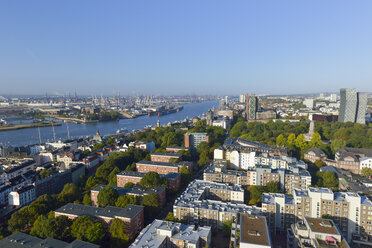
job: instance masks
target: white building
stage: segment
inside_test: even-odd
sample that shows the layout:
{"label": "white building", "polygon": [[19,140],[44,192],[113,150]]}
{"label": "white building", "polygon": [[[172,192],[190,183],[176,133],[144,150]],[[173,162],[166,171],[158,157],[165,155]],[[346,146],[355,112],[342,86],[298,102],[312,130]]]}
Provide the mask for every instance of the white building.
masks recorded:
{"label": "white building", "polygon": [[360,163],[360,170],[362,170],[364,168],[371,168],[372,170],[372,158],[370,157],[363,157],[359,159]]}
{"label": "white building", "polygon": [[153,248],[174,247],[201,248],[208,246],[210,246],[211,240],[211,228],[207,226],[197,228],[193,225],[186,225],[179,223],[167,221],[159,220],[155,219],[151,224],[144,228],[136,239],[130,246],[130,248],[136,248],[149,247]]}
{"label": "white building", "polygon": [[314,99],[305,99],[303,102],[303,103],[307,108],[312,109],[314,106]]}
{"label": "white building", "polygon": [[35,188],[33,185],[29,185],[13,191],[9,193],[9,195],[8,199],[9,205],[22,206],[28,205],[36,199]]}
{"label": "white building", "polygon": [[255,157],[256,153],[254,152],[244,152],[232,151],[230,154],[230,167],[233,169],[242,169],[247,170],[255,167]]}
{"label": "white building", "polygon": [[30,149],[30,155],[35,155],[44,150],[45,150],[45,146],[41,145],[33,145],[35,146],[31,146]]}
{"label": "white building", "polygon": [[332,220],[328,219],[316,218],[310,218],[308,217],[303,220],[291,225],[291,229],[287,230],[287,247],[291,248],[306,247],[322,248],[323,247],[341,247],[348,248],[350,247],[341,234],[339,229]]}

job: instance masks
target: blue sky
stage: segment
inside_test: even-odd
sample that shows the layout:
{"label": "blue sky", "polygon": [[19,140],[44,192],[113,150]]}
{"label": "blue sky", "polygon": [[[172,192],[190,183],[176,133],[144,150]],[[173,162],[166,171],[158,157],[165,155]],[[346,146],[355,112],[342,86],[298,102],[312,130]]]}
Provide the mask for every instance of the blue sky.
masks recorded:
{"label": "blue sky", "polygon": [[372,92],[372,1],[314,0],[308,1],[292,0],[241,0],[225,1],[213,0],[185,1],[139,0],[125,1],[65,0],[61,1],[39,0],[28,1],[2,0],[0,6],[0,94],[72,93],[76,90],[80,94],[111,94],[118,91],[123,95],[136,93],[153,94],[237,94],[245,92],[254,92],[258,94],[286,94],[322,92],[336,92],[342,87],[355,87],[360,91]]}

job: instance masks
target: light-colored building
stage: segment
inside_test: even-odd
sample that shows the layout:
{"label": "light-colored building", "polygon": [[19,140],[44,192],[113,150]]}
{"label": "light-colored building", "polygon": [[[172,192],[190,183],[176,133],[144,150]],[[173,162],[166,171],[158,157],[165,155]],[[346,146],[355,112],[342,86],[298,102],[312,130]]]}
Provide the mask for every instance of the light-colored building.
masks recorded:
{"label": "light-colored building", "polygon": [[29,204],[35,200],[36,199],[35,188],[33,185],[29,185],[24,187],[23,187],[13,191],[9,193],[8,199],[9,205],[20,206],[24,206]]}
{"label": "light-colored building", "polygon": [[287,195],[281,194],[264,193],[262,200],[262,210],[266,216],[271,230],[284,232],[299,220],[303,220],[305,217],[316,218],[320,218],[325,215],[332,216],[334,221],[338,226],[342,234],[351,245],[352,241],[356,244],[365,244],[372,245],[372,203],[367,196],[362,196],[356,193],[348,192],[333,192],[327,188],[310,188],[307,190],[293,190],[293,197]]}
{"label": "light-colored building", "polygon": [[330,219],[325,219],[313,218],[305,217],[304,220],[299,221],[291,225],[291,229],[288,230],[287,235],[287,248],[321,248],[325,247],[342,248],[348,248],[350,247],[343,237],[339,229],[335,223]]}
{"label": "light-colored building", "polygon": [[210,245],[211,241],[211,234],[212,232],[210,227],[199,227],[197,228],[193,225],[186,225],[179,223],[160,220],[155,219],[153,222],[143,229],[137,238],[129,247],[132,248],[140,248],[149,247],[154,248],[175,247],[184,248],[182,247],[195,248],[203,248]]}
{"label": "light-colored building", "polygon": [[240,214],[240,222],[238,226],[238,229],[232,230],[235,234],[234,236],[236,237],[236,230],[240,231],[239,245],[238,246],[236,241],[234,247],[247,248],[268,248],[272,247],[272,244],[269,230],[265,216],[257,216],[246,214]]}
{"label": "light-colored building", "polygon": [[190,224],[195,224],[203,226],[207,225],[216,228],[221,228],[224,221],[236,218],[237,213],[260,213],[260,208],[244,205],[244,190],[240,187],[236,185],[230,186],[226,184],[216,183],[199,180],[195,180],[189,184],[189,185],[180,197],[177,198],[174,204],[173,209],[174,216],[179,220],[183,220]]}
{"label": "light-colored building", "polygon": [[371,168],[372,170],[372,157],[363,157],[359,159],[360,161],[360,170],[362,170],[364,168]]}
{"label": "light-colored building", "polygon": [[310,99],[305,99],[303,102],[303,103],[307,108],[312,109],[314,106],[314,99],[312,99],[308,98]]}

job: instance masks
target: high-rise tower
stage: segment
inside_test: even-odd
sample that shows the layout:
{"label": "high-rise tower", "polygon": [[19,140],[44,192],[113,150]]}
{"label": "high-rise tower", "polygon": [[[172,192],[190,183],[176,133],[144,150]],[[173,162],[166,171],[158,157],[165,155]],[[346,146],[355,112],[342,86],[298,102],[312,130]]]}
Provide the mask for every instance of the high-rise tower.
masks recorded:
{"label": "high-rise tower", "polygon": [[340,97],[341,103],[340,101],[339,119],[338,117],[339,122],[351,122],[356,123],[365,124],[365,115],[367,103],[367,93],[357,93],[355,88],[342,88],[340,91]]}

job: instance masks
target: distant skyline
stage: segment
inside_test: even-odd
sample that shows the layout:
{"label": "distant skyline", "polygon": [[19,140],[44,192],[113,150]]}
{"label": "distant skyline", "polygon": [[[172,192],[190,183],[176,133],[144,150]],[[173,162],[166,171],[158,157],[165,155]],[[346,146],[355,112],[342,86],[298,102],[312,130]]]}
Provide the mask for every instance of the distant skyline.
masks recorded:
{"label": "distant skyline", "polygon": [[0,2],[0,95],[63,94],[76,92],[80,95],[111,95],[118,91],[122,96],[135,94],[174,95],[196,94],[201,95],[235,95],[248,92],[273,95],[339,92],[340,88],[356,88],[360,92],[372,92],[372,14],[372,0],[353,1],[343,0],[314,0],[310,1],[284,0],[249,1],[245,0],[227,1],[212,0],[198,1],[133,1],[115,0],[111,1],[79,0],[52,1],[48,0],[20,1],[5,0]]}

